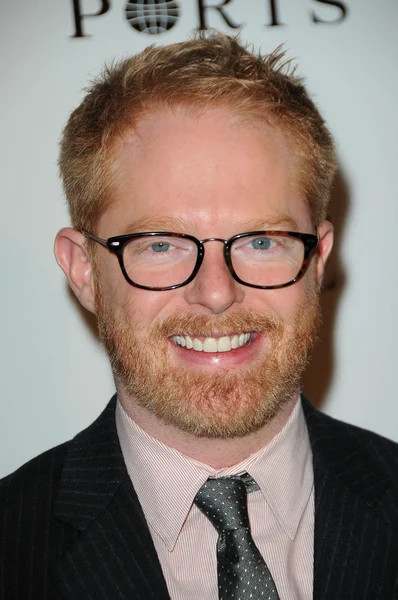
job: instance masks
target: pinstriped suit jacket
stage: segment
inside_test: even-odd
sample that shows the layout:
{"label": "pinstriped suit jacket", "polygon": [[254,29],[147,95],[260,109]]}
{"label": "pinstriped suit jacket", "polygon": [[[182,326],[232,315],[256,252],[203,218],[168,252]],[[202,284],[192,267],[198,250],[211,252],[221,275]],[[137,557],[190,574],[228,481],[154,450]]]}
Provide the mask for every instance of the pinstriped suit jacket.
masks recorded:
{"label": "pinstriped suit jacket", "polygon": [[[138,500],[126,471],[115,427],[115,397],[100,417],[76,438],[37,457],[0,482],[0,600],[165,600],[169,598],[159,562]],[[398,445],[374,434],[334,420],[318,412],[303,398],[312,448],[315,480],[315,531],[314,600],[398,600]],[[195,600],[200,600],[200,589]]]}

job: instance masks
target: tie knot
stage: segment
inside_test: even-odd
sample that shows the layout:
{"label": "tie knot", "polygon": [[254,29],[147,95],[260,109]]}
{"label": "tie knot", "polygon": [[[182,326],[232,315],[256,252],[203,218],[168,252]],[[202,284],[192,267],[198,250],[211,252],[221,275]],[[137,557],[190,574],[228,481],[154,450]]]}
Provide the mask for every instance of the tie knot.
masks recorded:
{"label": "tie knot", "polygon": [[235,530],[243,528],[249,529],[249,522],[247,508],[247,494],[245,481],[239,476],[230,476],[232,477],[209,478],[200,489],[195,498],[195,503],[199,508],[209,519],[219,533],[229,530]]}

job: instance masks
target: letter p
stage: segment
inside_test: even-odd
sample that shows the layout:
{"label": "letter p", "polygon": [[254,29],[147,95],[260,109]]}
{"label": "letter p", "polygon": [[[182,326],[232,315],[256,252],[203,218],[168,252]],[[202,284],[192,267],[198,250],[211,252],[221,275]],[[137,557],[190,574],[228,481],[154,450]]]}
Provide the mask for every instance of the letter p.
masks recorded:
{"label": "letter p", "polygon": [[72,0],[73,6],[74,17],[75,27],[75,33],[70,37],[78,38],[85,37],[89,37],[84,34],[83,29],[83,20],[87,17],[94,17],[99,16],[105,14],[109,10],[110,6],[110,0],[99,0],[101,6],[97,12],[92,14],[83,14],[81,7],[81,0]]}

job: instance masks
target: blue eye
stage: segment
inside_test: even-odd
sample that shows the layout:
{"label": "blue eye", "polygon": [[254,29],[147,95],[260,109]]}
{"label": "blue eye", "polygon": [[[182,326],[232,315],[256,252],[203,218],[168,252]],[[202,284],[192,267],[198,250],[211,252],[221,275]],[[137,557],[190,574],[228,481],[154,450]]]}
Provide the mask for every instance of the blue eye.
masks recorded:
{"label": "blue eye", "polygon": [[271,239],[267,237],[257,237],[259,238],[254,238],[251,242],[252,247],[257,250],[267,250],[271,247],[272,243]]}
{"label": "blue eye", "polygon": [[161,241],[151,244],[151,247],[150,245],[151,250],[157,253],[165,252],[169,250],[171,246],[170,243]]}

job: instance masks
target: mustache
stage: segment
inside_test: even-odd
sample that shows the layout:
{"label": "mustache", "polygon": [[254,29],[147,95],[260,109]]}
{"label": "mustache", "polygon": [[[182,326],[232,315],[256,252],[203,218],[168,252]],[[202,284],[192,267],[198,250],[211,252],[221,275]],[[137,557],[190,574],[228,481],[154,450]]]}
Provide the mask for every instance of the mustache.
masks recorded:
{"label": "mustache", "polygon": [[153,326],[151,334],[157,337],[171,337],[177,335],[182,335],[211,337],[216,333],[220,336],[238,332],[253,332],[273,334],[278,334],[283,331],[284,325],[282,320],[273,315],[264,315],[249,311],[240,311],[218,316],[211,316],[200,314],[173,315],[166,318],[161,322]]}

